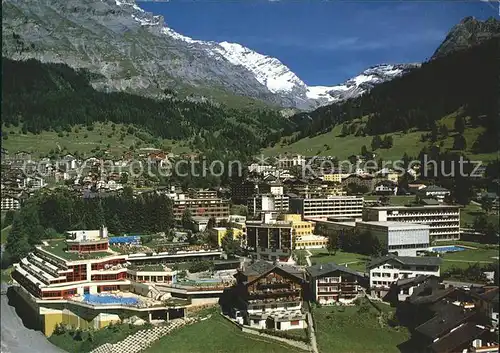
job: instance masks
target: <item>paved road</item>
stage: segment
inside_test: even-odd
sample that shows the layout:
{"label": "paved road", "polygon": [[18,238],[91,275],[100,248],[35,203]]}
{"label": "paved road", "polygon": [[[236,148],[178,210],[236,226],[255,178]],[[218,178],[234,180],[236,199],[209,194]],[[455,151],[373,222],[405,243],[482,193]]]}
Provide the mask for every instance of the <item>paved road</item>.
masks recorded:
{"label": "paved road", "polygon": [[[53,345],[49,342],[41,332],[26,328],[17,314],[14,308],[8,304],[8,299],[7,295],[0,295],[1,307],[0,306],[1,331],[1,353],[64,353],[66,352]],[[2,284],[2,291],[3,289],[4,284]]]}

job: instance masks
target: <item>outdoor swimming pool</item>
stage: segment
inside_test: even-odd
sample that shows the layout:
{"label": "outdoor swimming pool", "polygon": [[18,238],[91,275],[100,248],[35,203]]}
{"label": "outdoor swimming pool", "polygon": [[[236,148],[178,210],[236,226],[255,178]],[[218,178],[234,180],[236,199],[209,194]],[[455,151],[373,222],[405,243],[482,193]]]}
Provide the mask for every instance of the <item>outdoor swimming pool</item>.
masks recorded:
{"label": "outdoor swimming pool", "polygon": [[107,305],[115,304],[130,305],[134,305],[139,304],[139,300],[137,298],[129,297],[120,297],[113,295],[109,295],[83,294],[83,301],[90,304]]}
{"label": "outdoor swimming pool", "polygon": [[466,250],[466,248],[459,246],[451,245],[453,246],[445,246],[437,247],[433,247],[430,249],[434,252],[442,253],[449,252],[455,252],[462,251]]}

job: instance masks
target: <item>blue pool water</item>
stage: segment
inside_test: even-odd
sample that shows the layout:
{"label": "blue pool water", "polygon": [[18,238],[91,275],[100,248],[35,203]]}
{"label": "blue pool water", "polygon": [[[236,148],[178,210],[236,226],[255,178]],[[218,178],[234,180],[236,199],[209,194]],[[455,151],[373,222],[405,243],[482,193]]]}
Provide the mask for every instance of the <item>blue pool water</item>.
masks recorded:
{"label": "blue pool water", "polygon": [[452,245],[454,246],[448,246],[434,247],[433,246],[432,251],[441,253],[448,252],[455,252],[462,251],[466,250],[466,249],[460,246],[456,246]]}
{"label": "blue pool water", "polygon": [[139,300],[135,298],[127,297],[120,297],[112,295],[105,295],[87,294],[83,294],[83,301],[92,304],[101,304],[99,305],[108,304],[115,304],[134,305],[138,304]]}

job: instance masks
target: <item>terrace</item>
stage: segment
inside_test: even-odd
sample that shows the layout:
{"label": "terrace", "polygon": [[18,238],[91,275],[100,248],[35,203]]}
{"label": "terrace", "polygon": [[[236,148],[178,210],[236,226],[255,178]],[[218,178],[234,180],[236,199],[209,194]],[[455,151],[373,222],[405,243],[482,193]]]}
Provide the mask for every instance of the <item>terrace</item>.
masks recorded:
{"label": "terrace", "polygon": [[58,240],[56,241],[47,242],[47,245],[42,245],[40,248],[45,251],[65,260],[72,261],[82,260],[87,259],[97,259],[114,255],[110,252],[99,251],[101,252],[91,252],[87,253],[69,252],[67,250],[67,243],[63,240]]}
{"label": "terrace", "polygon": [[172,272],[173,270],[163,265],[159,264],[139,265],[133,264],[128,266],[128,269],[140,272],[140,271],[145,272]]}

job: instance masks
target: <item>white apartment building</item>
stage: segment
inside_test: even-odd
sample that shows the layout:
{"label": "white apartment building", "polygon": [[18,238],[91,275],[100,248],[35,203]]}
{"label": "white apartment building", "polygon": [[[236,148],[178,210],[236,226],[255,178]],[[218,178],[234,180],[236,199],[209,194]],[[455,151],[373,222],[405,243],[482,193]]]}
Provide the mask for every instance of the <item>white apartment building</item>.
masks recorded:
{"label": "white apartment building", "polygon": [[363,197],[357,196],[330,196],[326,198],[290,198],[290,211],[293,213],[301,214],[304,219],[313,218],[320,218],[325,219],[329,217],[356,218],[362,216],[363,204],[364,200]]}
{"label": "white apartment building", "polygon": [[296,156],[288,157],[279,157],[277,160],[279,169],[283,169],[290,168],[296,166],[304,166],[306,162],[305,157],[301,155],[294,155]]}
{"label": "white apartment building", "polygon": [[46,186],[46,184],[43,178],[39,177],[28,177],[23,180],[23,187],[26,188],[39,189]]}
{"label": "white apartment building", "polygon": [[425,206],[388,206],[366,207],[363,211],[363,221],[372,221],[385,222],[389,221],[410,223],[425,224],[430,226],[430,236],[431,240],[439,241],[456,240],[460,239],[460,210],[459,206],[447,205],[427,205]]}
{"label": "white apartment building", "polygon": [[15,210],[20,209],[20,200],[17,198],[12,196],[6,195],[2,195],[1,200],[1,209],[2,211],[11,210]]}
{"label": "white apartment building", "polygon": [[289,209],[289,198],[287,195],[279,194],[260,194],[252,197],[248,199],[247,204],[249,214],[257,215],[262,212],[268,212],[272,211],[281,212],[287,212]]}
{"label": "white apartment building", "polygon": [[389,255],[372,260],[367,267],[369,272],[370,280],[370,288],[373,295],[381,297],[385,296],[388,292],[391,285],[401,279],[412,278],[421,275],[430,275],[440,277],[440,266],[442,262],[441,258],[435,257],[408,257]]}
{"label": "white apartment building", "polygon": [[251,174],[252,172],[260,174],[266,172],[271,172],[276,170],[276,167],[271,165],[262,165],[257,163],[253,163],[248,166],[248,170]]}
{"label": "white apartment building", "polygon": [[368,232],[375,236],[380,240],[382,244],[386,244],[388,252],[401,256],[416,256],[419,251],[425,251],[430,247],[429,232],[430,228],[429,225],[398,222],[373,222],[368,221],[364,222],[356,222],[356,228],[363,232]]}

